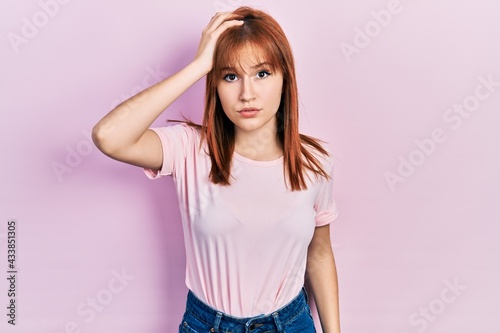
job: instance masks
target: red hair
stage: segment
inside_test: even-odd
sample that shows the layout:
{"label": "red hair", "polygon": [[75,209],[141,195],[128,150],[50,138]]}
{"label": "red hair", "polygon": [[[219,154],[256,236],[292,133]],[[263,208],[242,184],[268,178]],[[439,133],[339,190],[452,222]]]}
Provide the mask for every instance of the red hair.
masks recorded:
{"label": "red hair", "polygon": [[222,108],[217,91],[217,86],[222,77],[222,69],[226,67],[237,67],[239,60],[239,51],[248,46],[259,49],[272,70],[279,70],[283,75],[283,89],[280,105],[276,115],[277,119],[277,136],[284,153],[284,174],[288,179],[289,188],[293,191],[306,189],[305,169],[312,171],[317,176],[322,176],[328,179],[329,175],[311,151],[310,147],[324,155],[328,156],[327,152],[321,145],[319,140],[299,133],[298,95],[293,54],[289,43],[283,31],[277,22],[268,14],[262,11],[248,7],[240,7],[233,12],[235,17],[230,18],[245,21],[243,25],[230,28],[221,35],[217,42],[212,70],[207,74],[206,83],[205,109],[201,133],[202,141],[206,139],[212,164],[209,176],[211,182],[222,185],[230,185],[230,178],[231,162],[234,149],[235,139],[234,125],[225,114]]}

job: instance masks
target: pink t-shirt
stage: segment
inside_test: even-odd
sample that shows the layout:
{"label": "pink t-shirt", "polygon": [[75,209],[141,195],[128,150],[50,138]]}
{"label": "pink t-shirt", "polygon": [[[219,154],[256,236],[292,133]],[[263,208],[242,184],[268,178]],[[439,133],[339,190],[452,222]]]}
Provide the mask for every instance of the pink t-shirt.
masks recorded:
{"label": "pink t-shirt", "polygon": [[[198,298],[218,310],[236,317],[247,317],[271,313],[285,305],[299,293],[303,285],[308,246],[312,238],[315,227],[325,225],[335,220],[338,214],[332,193],[332,181],[312,176],[305,191],[290,191],[286,188],[283,173],[283,157],[270,161],[257,161],[246,158],[234,152],[231,173],[232,177],[230,186],[213,185],[208,179],[211,164],[206,143],[199,150],[200,136],[199,130],[186,124],[181,124],[153,129],[160,137],[163,148],[163,165],[161,171],[145,170],[147,176],[153,179],[165,175],[172,175],[177,191],[184,234],[186,253],[186,285]],[[323,159],[327,171],[333,172],[332,159]]]}

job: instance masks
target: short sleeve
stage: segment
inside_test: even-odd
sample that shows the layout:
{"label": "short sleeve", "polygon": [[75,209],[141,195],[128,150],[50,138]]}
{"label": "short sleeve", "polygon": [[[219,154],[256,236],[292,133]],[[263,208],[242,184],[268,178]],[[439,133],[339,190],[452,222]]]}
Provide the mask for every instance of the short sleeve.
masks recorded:
{"label": "short sleeve", "polygon": [[329,171],[330,179],[322,178],[318,195],[315,202],[314,208],[316,212],[315,223],[316,221],[316,227],[324,226],[332,222],[337,218],[338,214],[337,206],[336,205],[333,194],[333,162],[330,161],[329,166]]}
{"label": "short sleeve", "polygon": [[149,128],[152,130],[159,136],[162,146],[163,160],[162,166],[160,170],[155,170],[144,168],[144,171],[147,177],[151,179],[156,179],[162,176],[174,176],[177,168],[179,168],[185,162],[187,151],[196,144],[197,134],[195,128],[185,123],[181,123],[176,125],[154,128]]}

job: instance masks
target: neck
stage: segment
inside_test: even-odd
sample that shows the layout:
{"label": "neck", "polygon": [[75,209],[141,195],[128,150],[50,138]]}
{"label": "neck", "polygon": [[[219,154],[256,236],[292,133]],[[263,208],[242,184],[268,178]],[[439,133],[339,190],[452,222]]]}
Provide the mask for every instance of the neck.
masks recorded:
{"label": "neck", "polygon": [[276,130],[271,131],[271,130],[263,128],[262,130],[249,132],[236,131],[235,136],[235,151],[239,154],[250,159],[264,161],[277,159],[283,155],[283,151],[276,134]]}

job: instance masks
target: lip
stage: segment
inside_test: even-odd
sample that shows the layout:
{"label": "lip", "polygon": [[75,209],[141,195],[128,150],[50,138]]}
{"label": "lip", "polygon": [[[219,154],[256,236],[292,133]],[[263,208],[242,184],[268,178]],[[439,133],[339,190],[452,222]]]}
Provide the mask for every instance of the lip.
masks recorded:
{"label": "lip", "polygon": [[253,107],[246,107],[248,108],[244,108],[238,111],[238,112],[242,113],[240,112],[245,112],[260,111],[260,109]]}
{"label": "lip", "polygon": [[238,112],[242,117],[246,118],[250,118],[256,116],[261,109],[256,108],[252,107],[247,107],[249,108],[244,108],[238,111]]}

